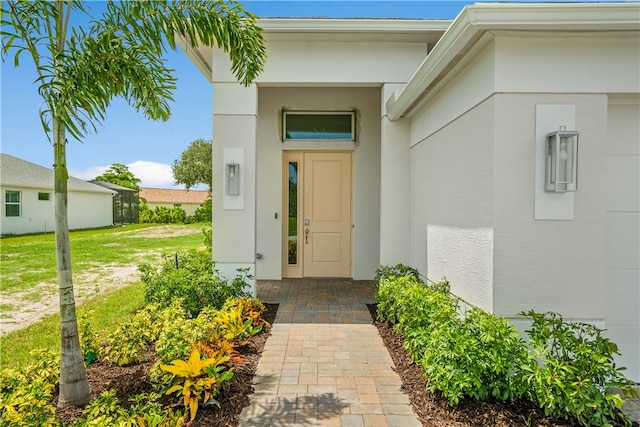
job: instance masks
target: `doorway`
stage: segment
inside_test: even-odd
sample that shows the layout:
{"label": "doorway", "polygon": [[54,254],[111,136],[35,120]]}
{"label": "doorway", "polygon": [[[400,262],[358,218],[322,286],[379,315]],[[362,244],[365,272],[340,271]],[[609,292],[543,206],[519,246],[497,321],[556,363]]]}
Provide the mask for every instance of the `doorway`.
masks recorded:
{"label": "doorway", "polygon": [[308,152],[288,151],[284,153],[283,170],[283,277],[288,278],[315,277],[351,277],[352,251],[352,221],[351,217],[352,181],[351,170],[352,152],[328,152],[320,151]]}

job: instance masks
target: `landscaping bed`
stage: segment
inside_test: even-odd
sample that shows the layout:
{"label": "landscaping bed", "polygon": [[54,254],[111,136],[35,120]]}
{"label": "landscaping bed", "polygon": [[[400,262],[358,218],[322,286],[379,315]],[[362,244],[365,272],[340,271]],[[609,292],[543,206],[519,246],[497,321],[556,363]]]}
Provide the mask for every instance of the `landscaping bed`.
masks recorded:
{"label": "landscaping bed", "polygon": [[403,378],[405,391],[412,396],[412,402],[424,425],[437,426],[559,426],[574,425],[610,427],[635,425],[621,410],[625,399],[636,396],[634,389],[637,385],[622,374],[623,369],[614,364],[614,355],[619,354],[617,345],[606,337],[603,330],[592,324],[570,321],[555,312],[538,313],[532,310],[516,314],[530,323],[524,335],[505,319],[476,307],[468,309],[461,308],[461,300],[450,292],[450,283],[444,279],[439,282],[423,281],[417,271],[408,266],[398,265],[394,267],[381,267],[376,273],[379,281],[375,294],[374,321],[396,362],[398,374]]}
{"label": "landscaping bed", "polygon": [[544,416],[543,412],[532,403],[521,399],[508,403],[497,401],[483,402],[471,399],[463,399],[457,406],[451,407],[446,398],[428,391],[421,367],[412,362],[407,352],[403,346],[403,339],[401,335],[393,330],[393,325],[388,322],[377,319],[376,304],[367,304],[373,321],[394,363],[395,369],[402,381],[402,391],[409,397],[411,404],[419,419],[425,427],[526,427],[530,426],[547,427],[566,427],[570,425]]}
{"label": "landscaping bed", "polygon": [[[249,396],[253,391],[252,382],[260,356],[270,332],[270,328],[265,328],[260,333],[249,338],[247,344],[237,349],[243,359],[241,363],[231,362],[234,372],[233,378],[223,385],[217,397],[220,407],[209,405],[200,408],[191,427],[206,426],[237,426],[242,409],[249,404]],[[141,363],[127,366],[117,366],[101,361],[95,362],[87,367],[87,373],[93,400],[104,390],[115,390],[118,399],[125,407],[132,396],[153,391],[149,378],[149,369],[159,359],[153,347],[149,346],[145,355],[147,360]],[[57,410],[57,417],[64,425],[70,425],[77,419],[83,417],[82,408],[71,407]],[[264,304],[266,309],[261,318],[272,324],[276,316],[278,304]],[[54,405],[58,395],[54,395]],[[168,401],[166,396],[163,400]],[[179,403],[178,408],[182,409]]]}

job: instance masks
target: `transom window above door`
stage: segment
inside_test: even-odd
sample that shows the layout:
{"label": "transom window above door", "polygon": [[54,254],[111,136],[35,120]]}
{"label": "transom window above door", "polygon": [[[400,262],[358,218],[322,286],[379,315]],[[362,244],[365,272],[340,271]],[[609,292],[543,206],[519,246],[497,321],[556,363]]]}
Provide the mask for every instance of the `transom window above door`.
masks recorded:
{"label": "transom window above door", "polygon": [[283,141],[310,140],[334,140],[355,141],[355,112],[343,111],[283,111]]}

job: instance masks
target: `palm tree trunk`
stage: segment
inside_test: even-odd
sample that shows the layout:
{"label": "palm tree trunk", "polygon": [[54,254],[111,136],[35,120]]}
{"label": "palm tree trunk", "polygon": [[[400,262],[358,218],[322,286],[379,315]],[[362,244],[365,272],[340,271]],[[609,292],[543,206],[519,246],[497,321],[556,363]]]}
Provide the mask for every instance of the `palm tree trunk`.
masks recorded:
{"label": "palm tree trunk", "polygon": [[53,122],[54,139],[55,225],[57,272],[59,291],[61,346],[61,360],[58,407],[79,406],[87,404],[90,399],[90,392],[79,337],[73,285],[67,207],[67,192],[68,172],[66,166],[66,146],[65,131],[54,117]]}

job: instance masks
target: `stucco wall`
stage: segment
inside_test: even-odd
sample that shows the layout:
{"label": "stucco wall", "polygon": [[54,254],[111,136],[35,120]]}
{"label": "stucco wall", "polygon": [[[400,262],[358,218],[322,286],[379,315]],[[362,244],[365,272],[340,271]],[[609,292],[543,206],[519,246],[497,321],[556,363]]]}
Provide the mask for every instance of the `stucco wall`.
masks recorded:
{"label": "stucco wall", "polygon": [[68,209],[69,225],[70,229],[91,228],[105,226],[113,224],[113,203],[111,194],[104,194],[81,192],[73,192],[69,192],[68,205]]}
{"label": "stucco wall", "polygon": [[[371,42],[361,40],[357,42],[317,41],[284,42],[272,41],[267,44],[267,54],[268,60],[263,71],[254,82],[260,84],[264,83],[283,82],[289,84],[304,85],[309,83],[342,84],[349,83],[378,85],[382,82],[407,82],[427,54],[427,43],[389,42]],[[235,78],[231,73],[228,55],[217,49],[214,53],[213,63],[215,67],[214,74],[216,81],[236,82]],[[384,61],[379,60],[384,57]]]}
{"label": "stucco wall", "polygon": [[[51,232],[55,230],[54,205],[54,190],[3,186],[1,191],[3,199],[2,207],[1,234],[18,234],[42,232]],[[70,229],[94,228],[113,225],[112,198],[111,193],[93,193],[69,191],[68,196],[68,223]],[[5,190],[21,191],[21,217],[5,217],[4,194]],[[50,193],[50,200],[46,201],[38,200],[38,192]]]}
{"label": "stucco wall", "polygon": [[[399,263],[408,263],[410,256],[410,224],[411,212],[408,208],[411,204],[411,174],[407,174],[407,167],[410,163],[410,152],[411,122],[407,120],[390,121],[385,110],[387,106],[383,103],[382,107],[383,115],[381,122],[381,180],[380,195],[380,265],[395,265]],[[396,90],[404,86],[397,84],[385,84],[382,89],[384,102]]]}
{"label": "stucco wall", "polygon": [[586,93],[640,93],[640,40],[637,33],[602,33],[598,36],[588,35],[580,37],[498,37],[495,42],[496,46],[496,78],[496,92]]}
{"label": "stucco wall", "polygon": [[[559,311],[564,317],[605,326],[624,353],[618,362],[629,367],[628,375],[637,381],[640,368],[640,243],[640,131],[637,95],[640,83],[640,40],[624,34],[614,37],[536,38],[498,36],[458,70],[413,113],[411,128],[411,217],[411,264],[426,271],[432,280],[446,274],[452,285],[452,291],[471,303],[509,317],[522,310]],[[578,193],[542,196],[562,198],[572,213],[565,219],[535,219],[536,175],[537,114],[539,105],[570,107],[573,123],[580,134]],[[611,93],[616,101],[607,104]]]}
{"label": "stucco wall", "polygon": [[493,41],[486,46],[447,83],[445,87],[435,89],[430,100],[414,113],[411,123],[411,146],[420,142],[426,137],[453,122],[461,115],[465,113],[493,94],[495,87],[494,75],[495,69],[495,46]]}
{"label": "stucco wall", "polygon": [[606,144],[606,168],[607,172],[606,187],[606,236],[607,240],[606,273],[606,320],[607,334],[618,343],[624,357],[618,359],[618,363],[628,368],[626,375],[640,383],[640,120],[640,105],[637,100],[630,102],[613,99],[608,106],[608,120]]}
{"label": "stucco wall", "polygon": [[469,302],[490,311],[492,306],[493,230],[493,143],[494,131],[491,125],[493,118],[493,100],[488,100],[467,112],[451,123],[412,147],[411,152],[411,264],[427,274],[430,279],[439,280],[445,275],[450,282],[452,292]]}
{"label": "stucco wall", "polygon": [[[600,322],[604,319],[604,288],[605,232],[604,228],[605,172],[602,161],[604,155],[606,123],[606,95],[565,94],[552,95],[534,94],[497,94],[495,98],[495,154],[494,197],[494,312],[507,316],[513,316],[520,311],[534,309],[539,312],[556,311],[568,318]],[[575,105],[575,125],[580,134],[579,161],[579,190],[574,194],[551,194],[556,198],[573,197],[573,220],[534,220],[536,104],[552,105]]]}
{"label": "stucco wall", "polygon": [[[286,87],[263,87],[259,89],[258,104],[257,147],[257,171],[258,175],[256,199],[257,206],[256,225],[256,238],[257,252],[263,256],[256,264],[257,278],[262,279],[281,279],[282,201],[282,160],[283,144],[279,134],[281,108],[304,110],[346,110],[355,108],[357,112],[357,141],[355,148],[347,143],[344,148],[353,149],[353,278],[358,279],[372,278],[379,264],[380,142],[380,88],[318,88]],[[305,150],[309,145],[288,145],[289,149]]]}
{"label": "stucco wall", "polygon": [[452,292],[469,302],[490,311],[493,307],[492,295],[493,277],[493,148],[494,128],[493,100],[487,99],[494,90],[494,45],[490,43],[447,83],[446,90],[440,90],[416,112],[411,122],[411,264],[433,280],[438,280],[445,276],[450,281]]}

